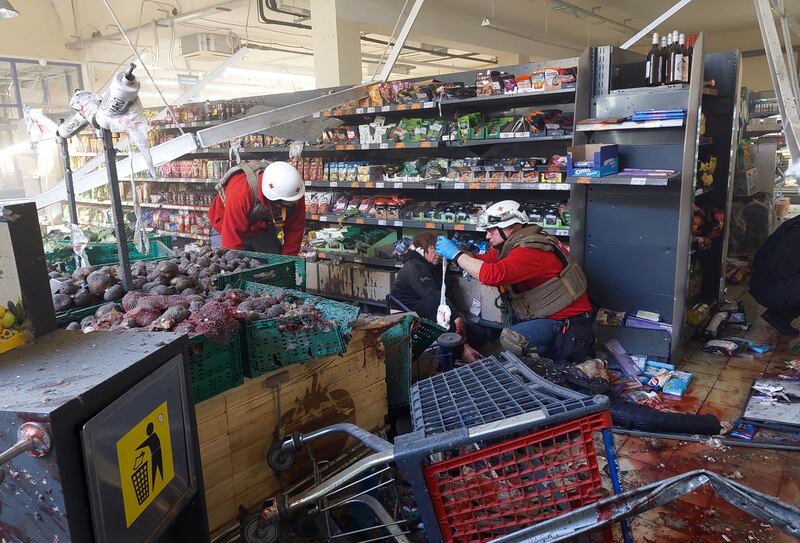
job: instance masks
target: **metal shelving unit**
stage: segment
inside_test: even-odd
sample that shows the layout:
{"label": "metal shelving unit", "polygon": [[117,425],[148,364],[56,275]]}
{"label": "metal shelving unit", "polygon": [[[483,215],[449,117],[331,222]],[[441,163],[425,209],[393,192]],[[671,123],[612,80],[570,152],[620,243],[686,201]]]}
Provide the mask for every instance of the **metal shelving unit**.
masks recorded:
{"label": "metal shelving unit", "polygon": [[[701,197],[729,213],[732,190],[732,167],[736,120],[736,100],[731,100],[738,92],[740,58],[738,52],[704,55],[704,38],[701,33],[695,45],[689,85],[679,85],[656,88],[642,88],[645,59],[643,55],[611,47],[588,49],[580,58],[576,104],[576,121],[595,118],[626,117],[637,111],[652,109],[686,109],[686,120],[604,125],[576,125],[574,144],[606,143],[619,145],[620,168],[664,169],[680,172],[668,178],[626,178],[619,176],[574,180],[571,199],[572,209],[571,252],[583,264],[588,280],[590,297],[600,306],[628,312],[643,309],[656,312],[673,327],[670,356],[674,360],[682,360],[687,331],[684,321],[686,309],[690,302],[701,301],[712,304],[718,301],[722,287],[722,256],[727,245],[727,224],[724,234],[704,256],[701,250],[690,256],[692,209],[696,197]],[[712,140],[702,140],[704,152],[714,152],[718,158],[718,176],[711,190],[696,190],[695,181],[701,141],[699,131],[701,111],[706,112],[707,134]],[[706,263],[700,300],[687,300],[690,258],[703,258]],[[718,84],[716,92],[705,92],[701,82],[714,78]]]}

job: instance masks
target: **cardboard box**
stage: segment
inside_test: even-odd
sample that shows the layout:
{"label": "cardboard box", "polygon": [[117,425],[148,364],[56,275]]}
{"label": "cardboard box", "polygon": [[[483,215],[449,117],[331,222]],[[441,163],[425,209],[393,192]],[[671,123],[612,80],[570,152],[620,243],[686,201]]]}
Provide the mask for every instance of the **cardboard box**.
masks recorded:
{"label": "cardboard box", "polygon": [[[571,177],[599,177],[616,174],[619,170],[619,164],[618,145],[614,144],[610,145],[602,144],[588,144],[568,147],[568,175]],[[575,164],[588,162],[591,164],[576,166]]]}

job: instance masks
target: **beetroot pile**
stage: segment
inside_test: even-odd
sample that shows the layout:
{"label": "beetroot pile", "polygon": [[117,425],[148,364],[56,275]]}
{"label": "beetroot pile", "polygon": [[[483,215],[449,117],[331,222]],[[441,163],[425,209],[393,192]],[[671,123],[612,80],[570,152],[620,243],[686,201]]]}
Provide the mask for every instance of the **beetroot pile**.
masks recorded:
{"label": "beetroot pile", "polygon": [[[263,264],[259,260],[245,256],[242,252],[204,247],[197,251],[179,252],[172,258],[155,262],[136,261],[131,264],[132,274],[132,290],[157,295],[171,295],[180,294],[186,296],[200,294],[206,294],[214,289],[216,280],[220,275],[252,269]],[[107,266],[97,270],[87,267],[83,267],[70,274],[54,270],[50,272],[50,278],[61,283],[53,295],[53,301],[56,312],[60,313],[73,308],[81,308],[105,302],[119,301],[125,293],[119,282],[119,266]]]}
{"label": "beetroot pile", "polygon": [[54,271],[50,273],[51,280],[59,281],[60,287],[52,297],[57,312],[104,303],[91,315],[68,325],[67,329],[89,331],[120,331],[124,330],[169,331],[206,336],[217,343],[226,343],[237,334],[242,323],[297,317],[293,322],[280,324],[279,331],[332,327],[312,301],[306,301],[278,288],[268,295],[254,295],[239,289],[216,290],[216,279],[221,275],[255,268],[263,264],[259,260],[245,256],[242,252],[205,247],[197,251],[180,252],[170,259],[153,262],[132,262],[133,289],[126,294],[119,283],[119,266],[107,266],[97,270],[82,267],[71,274]]}
{"label": "beetroot pile", "polygon": [[100,306],[93,316],[86,317],[80,323],[72,322],[67,329],[88,331],[144,330],[149,331],[171,331],[193,335],[201,334],[218,343],[226,343],[237,334],[242,323],[297,317],[301,319],[280,325],[279,331],[289,331],[305,328],[310,329],[329,328],[333,325],[324,319],[318,308],[302,299],[291,296],[285,291],[278,289],[272,295],[257,296],[238,289],[229,289],[225,291],[214,291],[209,294],[175,294],[171,295],[151,294],[135,291],[125,294],[119,303],[113,302]]}

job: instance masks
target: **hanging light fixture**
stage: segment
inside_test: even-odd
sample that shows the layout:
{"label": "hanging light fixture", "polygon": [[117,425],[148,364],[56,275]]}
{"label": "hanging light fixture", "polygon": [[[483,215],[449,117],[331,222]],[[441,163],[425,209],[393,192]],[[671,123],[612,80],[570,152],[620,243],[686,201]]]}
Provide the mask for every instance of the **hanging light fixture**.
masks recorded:
{"label": "hanging light fixture", "polygon": [[10,19],[19,16],[20,14],[11,4],[9,0],[0,0],[0,19]]}

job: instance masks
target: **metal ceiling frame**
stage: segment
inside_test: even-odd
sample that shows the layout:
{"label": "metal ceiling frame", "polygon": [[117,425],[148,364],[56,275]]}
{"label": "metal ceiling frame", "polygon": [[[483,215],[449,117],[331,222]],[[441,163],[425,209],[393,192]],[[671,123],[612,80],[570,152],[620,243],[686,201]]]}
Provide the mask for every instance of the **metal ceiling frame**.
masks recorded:
{"label": "metal ceiling frame", "polygon": [[[207,128],[199,131],[195,134],[188,133],[152,148],[151,153],[154,164],[159,165],[174,160],[186,154],[199,149],[257,132],[263,132],[273,128],[311,116],[317,112],[336,107],[367,96],[367,85],[363,84],[338,91],[319,97]],[[416,0],[406,17],[399,34],[384,65],[380,75],[380,81],[387,80],[411,30],[425,0]],[[76,194],[90,190],[108,182],[105,170],[98,170],[78,178],[79,169],[75,174],[74,184]],[[63,179],[57,186],[39,195],[34,199],[39,209],[55,204],[66,199],[66,186]],[[147,170],[147,165],[142,154],[136,154],[116,163],[117,169],[125,174],[129,172],[137,173]],[[100,161],[96,158],[88,162],[97,165]]]}

